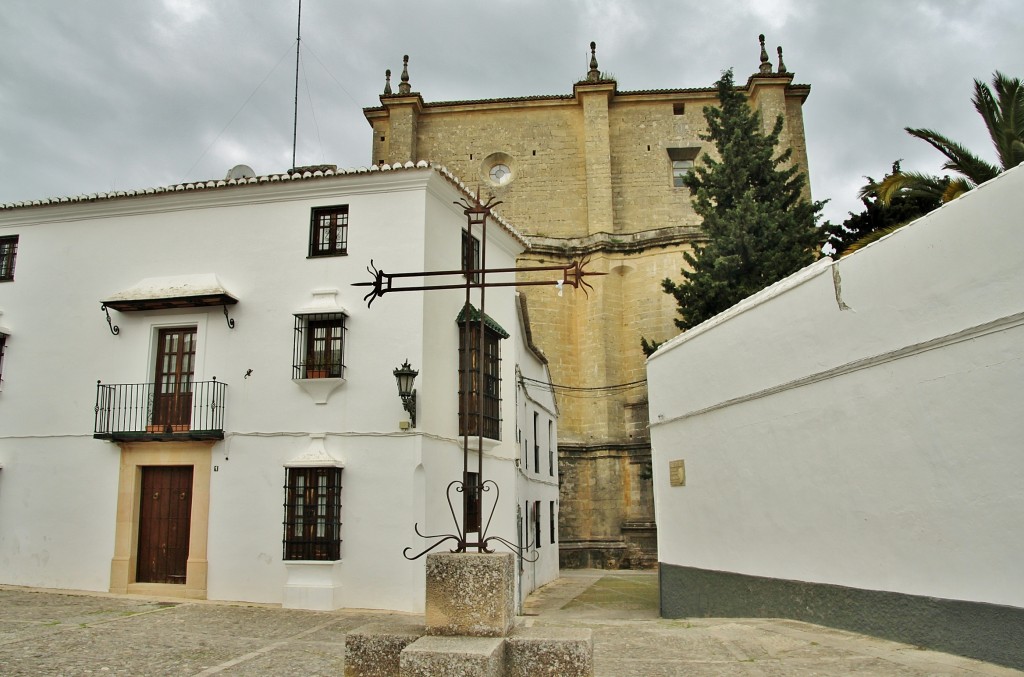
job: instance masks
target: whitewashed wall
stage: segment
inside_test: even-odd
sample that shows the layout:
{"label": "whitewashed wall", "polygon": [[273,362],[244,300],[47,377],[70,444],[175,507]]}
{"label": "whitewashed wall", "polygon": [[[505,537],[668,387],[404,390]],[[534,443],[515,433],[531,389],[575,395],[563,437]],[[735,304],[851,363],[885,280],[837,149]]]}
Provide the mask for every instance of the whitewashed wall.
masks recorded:
{"label": "whitewashed wall", "polygon": [[[447,505],[435,497],[443,486],[461,474],[461,445],[457,439],[457,316],[465,299],[460,291],[388,294],[368,308],[361,298],[368,290],[350,284],[369,280],[369,260],[389,272],[458,268],[464,215],[452,202],[463,195],[433,169],[417,169],[0,211],[0,233],[20,236],[15,282],[0,284],[0,324],[10,329],[0,410],[0,583],[103,590],[110,585],[120,453],[116,444],[91,438],[96,383],[140,383],[152,380],[155,327],[194,324],[199,328],[195,380],[217,379],[228,384],[224,441],[212,445],[208,598],[281,602],[286,574],[281,551],[284,465],[310,447],[310,433],[325,433],[326,451],[343,463],[343,605],[416,611],[423,608],[423,561],[405,561],[401,549],[420,545],[412,525],[450,529]],[[293,313],[311,304],[314,289],[337,289],[337,301],[348,313],[345,357],[347,382],[318,405],[292,381]],[[121,334],[111,335],[99,302],[147,277],[194,275],[213,272],[240,303],[227,309],[236,326],[229,330],[221,308],[110,313]],[[516,313],[513,289],[488,293],[487,312],[515,335],[503,350],[503,442],[489,451],[488,464],[514,495]],[[311,207],[349,204],[349,256],[307,259]],[[391,371],[407,359],[418,369],[418,428],[400,432],[399,422],[406,419]],[[490,266],[512,267],[522,243],[493,225],[489,241]],[[496,520],[502,532],[515,534],[515,496]]]}
{"label": "whitewashed wall", "polygon": [[[669,342],[647,361],[660,561],[669,565],[953,599],[1024,607],[1024,416],[1024,169],[1015,169],[888,237],[837,262],[821,261]],[[686,486],[670,486],[669,462],[685,460]]]}

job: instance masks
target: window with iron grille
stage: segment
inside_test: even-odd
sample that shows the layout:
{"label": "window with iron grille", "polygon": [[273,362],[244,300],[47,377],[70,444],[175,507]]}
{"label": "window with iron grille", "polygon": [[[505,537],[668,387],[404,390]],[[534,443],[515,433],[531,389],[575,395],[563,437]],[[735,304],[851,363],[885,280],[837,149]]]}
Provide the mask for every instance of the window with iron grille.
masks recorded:
{"label": "window with iron grille", "polygon": [[0,281],[12,281],[14,277],[15,263],[17,252],[19,235],[0,237]]}
{"label": "window with iron grille", "polygon": [[295,324],[293,350],[293,379],[330,378],[345,378],[344,352],[346,315],[342,313],[319,313],[295,315]]}
{"label": "window with iron grille", "polygon": [[555,544],[557,540],[557,526],[555,505],[555,501],[549,501],[549,510],[550,542],[551,544]]}
{"label": "window with iron grille", "polygon": [[311,229],[309,253],[310,257],[347,255],[348,205],[338,205],[336,206],[313,208],[311,214]]}
{"label": "window with iron grille", "polygon": [[[470,321],[467,333],[465,321],[460,322],[459,332],[460,374],[459,399],[459,434],[479,435],[496,440],[500,439],[500,359],[499,340],[503,337],[489,326],[484,326],[484,342],[482,358],[480,354],[480,322]],[[480,372],[482,362],[484,377],[482,398],[480,391]]]}
{"label": "window with iron grille", "polygon": [[340,561],[341,495],[341,481],[342,469],[334,467],[286,468],[283,556],[285,560]]}
{"label": "window with iron grille", "polygon": [[8,335],[4,333],[0,333],[0,385],[3,381],[3,363],[6,346],[6,342]]}
{"label": "window with iron grille", "polygon": [[533,521],[534,525],[535,547],[540,548],[542,544],[541,533],[542,535],[541,526],[541,501],[534,501]]}
{"label": "window with iron grille", "polygon": [[467,509],[466,524],[464,530],[466,532],[479,532],[481,525],[481,490],[478,472],[467,472],[467,477],[464,490],[467,492]]}
{"label": "window with iron grille", "polygon": [[[481,261],[480,244],[479,239],[472,235],[468,231],[462,230],[462,250],[461,263],[463,271],[475,270],[479,270]],[[471,282],[479,282],[479,273],[474,273],[471,275],[467,273],[466,277],[470,278]]]}
{"label": "window with iron grille", "polygon": [[548,423],[548,450],[549,472],[549,476],[554,476],[554,459],[556,444],[553,432],[553,422],[549,420]]}

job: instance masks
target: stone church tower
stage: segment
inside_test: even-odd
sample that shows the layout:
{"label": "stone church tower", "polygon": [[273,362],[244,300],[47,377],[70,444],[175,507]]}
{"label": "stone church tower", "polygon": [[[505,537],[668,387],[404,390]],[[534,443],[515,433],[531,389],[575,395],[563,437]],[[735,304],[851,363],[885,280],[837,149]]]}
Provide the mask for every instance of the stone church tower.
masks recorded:
{"label": "stone church tower", "polygon": [[[504,202],[496,210],[527,236],[531,246],[521,263],[566,263],[588,257],[590,270],[608,273],[595,279],[589,295],[569,290],[560,298],[553,287],[524,287],[535,341],[548,357],[559,408],[560,515],[559,534],[562,567],[622,568],[651,565],[657,561],[651,476],[645,363],[640,337],[662,341],[676,335],[674,299],[661,291],[661,279],[679,279],[685,251],[701,238],[700,217],[693,211],[690,192],[680,181],[701,152],[715,152],[700,136],[706,129],[702,108],[718,104],[715,87],[621,91],[616,81],[599,70],[593,42],[590,69],[569,94],[483,100],[428,102],[411,88],[406,57],[397,94],[391,88],[390,71],[380,106],[363,109],[373,129],[373,162],[381,165],[426,160],[444,165],[467,184]],[[807,171],[802,109],[811,87],[795,83],[783,64],[780,47],[777,70],[769,61],[761,35],[761,65],[739,88],[759,112],[766,132],[780,115],[785,119],[780,145],[793,147],[793,161]],[[532,431],[523,430],[521,444],[530,449]]]}

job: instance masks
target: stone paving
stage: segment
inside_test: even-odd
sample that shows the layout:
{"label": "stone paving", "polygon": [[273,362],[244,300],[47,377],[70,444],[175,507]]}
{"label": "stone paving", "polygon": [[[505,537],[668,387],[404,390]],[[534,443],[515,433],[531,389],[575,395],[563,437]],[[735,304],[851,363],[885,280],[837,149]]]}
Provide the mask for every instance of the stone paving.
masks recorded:
{"label": "stone paving", "polygon": [[[273,606],[155,599],[134,596],[46,591],[0,585],[0,676],[158,675],[343,676],[345,633],[365,623],[420,619],[415,616],[363,610],[324,612],[285,610]],[[596,677],[700,675],[880,675],[1020,675],[1024,673],[986,663],[796,621],[760,619],[660,619],[657,614],[657,573],[641,572],[565,571],[560,579],[532,595],[523,606],[524,622],[529,625],[591,628],[594,636]]]}

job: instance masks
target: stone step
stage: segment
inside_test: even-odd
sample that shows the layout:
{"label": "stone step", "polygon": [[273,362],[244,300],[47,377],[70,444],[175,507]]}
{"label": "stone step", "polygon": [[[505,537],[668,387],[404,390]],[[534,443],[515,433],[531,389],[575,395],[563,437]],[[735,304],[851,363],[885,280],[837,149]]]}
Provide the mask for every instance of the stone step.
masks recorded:
{"label": "stone step", "polygon": [[542,626],[517,627],[505,641],[506,676],[511,677],[593,677],[593,645],[592,630],[585,628],[565,628]]}
{"label": "stone step", "polygon": [[499,637],[425,636],[408,645],[400,654],[400,677],[504,677],[504,649],[505,639]]}
{"label": "stone step", "polygon": [[345,643],[345,677],[398,677],[400,673],[400,655],[404,649],[418,640],[425,634],[425,627],[421,625],[398,623],[371,623],[357,628],[347,633]]}

